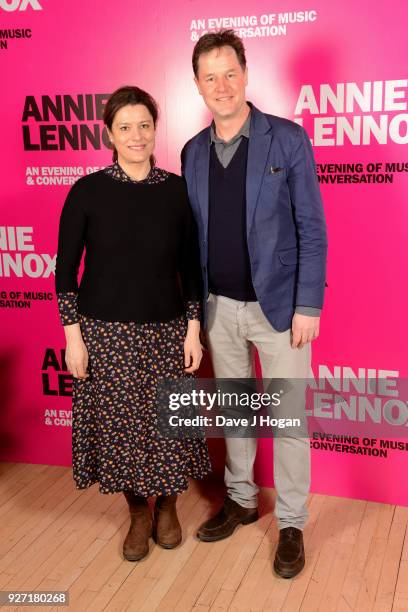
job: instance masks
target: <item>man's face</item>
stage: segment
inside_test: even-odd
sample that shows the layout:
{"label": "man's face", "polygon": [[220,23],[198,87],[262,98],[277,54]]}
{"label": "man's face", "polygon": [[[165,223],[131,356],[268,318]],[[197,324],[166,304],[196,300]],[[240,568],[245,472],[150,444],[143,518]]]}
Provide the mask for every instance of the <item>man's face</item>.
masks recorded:
{"label": "man's face", "polygon": [[198,75],[195,81],[199,92],[215,119],[225,119],[237,117],[245,104],[245,90],[248,80],[247,69],[243,70],[239,62],[234,49],[228,45],[200,55],[198,62]]}

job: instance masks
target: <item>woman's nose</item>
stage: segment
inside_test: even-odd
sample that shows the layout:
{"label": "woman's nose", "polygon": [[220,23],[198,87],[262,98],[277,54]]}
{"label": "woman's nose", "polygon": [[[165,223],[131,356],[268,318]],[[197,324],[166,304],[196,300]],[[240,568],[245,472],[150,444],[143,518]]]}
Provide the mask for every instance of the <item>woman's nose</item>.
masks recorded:
{"label": "woman's nose", "polygon": [[141,139],[141,132],[139,128],[137,127],[133,127],[131,133],[131,138],[136,141]]}

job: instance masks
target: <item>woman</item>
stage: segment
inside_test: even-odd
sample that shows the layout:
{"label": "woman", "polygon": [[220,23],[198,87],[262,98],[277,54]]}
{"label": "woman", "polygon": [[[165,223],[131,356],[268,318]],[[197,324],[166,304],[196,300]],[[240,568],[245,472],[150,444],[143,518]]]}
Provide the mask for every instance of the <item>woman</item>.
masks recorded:
{"label": "woman", "polygon": [[[97,482],[102,493],[123,492],[129,505],[131,524],[123,546],[124,557],[134,562],[148,554],[150,535],[164,548],[173,548],[181,542],[181,530],[176,511],[176,495],[186,489],[189,477],[203,478],[210,470],[207,448],[203,439],[172,439],[159,437],[154,394],[158,378],[177,379],[189,376],[199,367],[202,355],[199,337],[200,321],[201,278],[195,229],[183,179],[157,167],[153,156],[158,109],[151,96],[137,87],[122,87],[112,94],[105,107],[104,120],[114,152],[113,165],[79,180],[70,190],[61,215],[56,270],[56,288],[60,313],[66,336],[66,363],[74,378],[73,407],[73,472],[77,488],[85,488]],[[84,247],[86,251],[82,279],[78,290],[77,275]],[[148,496],[156,496],[153,521],[148,504]]]}

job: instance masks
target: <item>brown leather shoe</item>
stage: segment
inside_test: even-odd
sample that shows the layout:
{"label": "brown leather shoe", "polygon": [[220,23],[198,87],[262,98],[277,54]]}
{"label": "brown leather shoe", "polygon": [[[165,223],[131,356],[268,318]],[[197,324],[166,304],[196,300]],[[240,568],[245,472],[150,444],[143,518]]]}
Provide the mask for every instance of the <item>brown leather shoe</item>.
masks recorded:
{"label": "brown leather shoe", "polygon": [[138,561],[147,555],[149,551],[149,539],[152,533],[152,518],[147,499],[136,495],[131,492],[125,491],[124,494],[129,506],[131,522],[129,530],[123,544],[123,557],[129,561]]}
{"label": "brown leather shoe", "polygon": [[153,538],[157,544],[166,549],[170,549],[174,548],[180,544],[182,540],[182,533],[180,524],[178,518],[176,508],[177,495],[170,496],[157,496],[154,511],[154,521]]}
{"label": "brown leather shoe", "polygon": [[288,527],[280,530],[279,541],[274,562],[274,569],[277,574],[284,578],[291,578],[298,574],[303,568],[305,564],[305,558],[303,540],[303,534],[301,530],[294,527]]}
{"label": "brown leather shoe", "polygon": [[255,522],[259,517],[257,508],[245,508],[230,498],[226,497],[223,505],[216,515],[201,525],[197,532],[197,536],[200,540],[208,542],[214,542],[229,537],[234,531],[239,524],[245,525]]}

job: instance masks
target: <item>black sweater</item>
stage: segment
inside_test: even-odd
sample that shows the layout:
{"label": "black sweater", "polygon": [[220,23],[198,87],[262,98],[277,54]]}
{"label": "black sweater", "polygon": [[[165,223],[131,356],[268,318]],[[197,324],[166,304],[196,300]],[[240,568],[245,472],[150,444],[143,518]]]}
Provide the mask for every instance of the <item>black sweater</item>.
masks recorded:
{"label": "black sweater", "polygon": [[[123,182],[114,179],[102,170],[78,180],[70,190],[61,214],[56,269],[56,292],[78,292],[78,309],[80,314],[107,321],[161,322],[170,320],[183,314],[186,301],[202,299],[202,286],[197,235],[183,179],[171,173],[167,180],[155,184]],[[85,247],[84,270],[79,288],[77,280],[79,265]]]}

